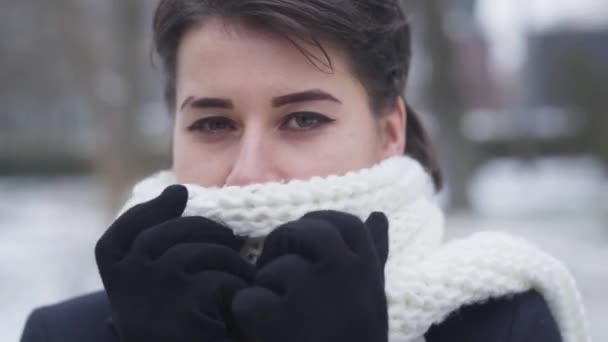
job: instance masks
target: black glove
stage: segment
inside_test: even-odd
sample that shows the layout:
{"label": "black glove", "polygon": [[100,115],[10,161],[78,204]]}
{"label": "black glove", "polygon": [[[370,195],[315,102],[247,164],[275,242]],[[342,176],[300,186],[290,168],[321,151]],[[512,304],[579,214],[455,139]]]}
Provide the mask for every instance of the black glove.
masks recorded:
{"label": "black glove", "polygon": [[211,220],[201,217],[181,217],[187,202],[188,193],[186,187],[175,185],[167,188],[159,197],[130,209],[116,220],[98,242],[95,251],[98,268],[110,302],[113,321],[122,340],[126,342],[232,342],[238,340],[230,310],[232,298],[236,292],[252,282],[256,269],[239,256],[238,251],[243,243],[230,230]]}
{"label": "black glove", "polygon": [[282,225],[270,234],[266,240],[264,249],[258,263],[258,271],[253,287],[238,292],[234,298],[232,308],[237,324],[249,341],[272,342],[335,342],[339,341],[358,342],[386,342],[388,338],[388,317],[384,283],[384,267],[388,254],[388,221],[383,213],[373,213],[364,223],[355,216],[333,211],[309,213],[299,220]]}

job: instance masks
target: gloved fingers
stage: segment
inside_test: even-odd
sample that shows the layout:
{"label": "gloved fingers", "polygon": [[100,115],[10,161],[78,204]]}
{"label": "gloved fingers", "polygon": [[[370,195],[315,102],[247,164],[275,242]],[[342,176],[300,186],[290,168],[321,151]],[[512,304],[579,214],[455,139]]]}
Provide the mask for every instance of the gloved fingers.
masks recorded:
{"label": "gloved fingers", "polygon": [[181,216],[186,206],[188,198],[188,193],[187,188],[181,185],[173,185],[168,187],[157,197],[147,202],[135,206],[124,213],[113,223],[96,244],[95,252],[98,263],[116,262],[122,259],[127,253],[136,237],[143,231],[171,219]]}
{"label": "gloved fingers", "polygon": [[346,213],[335,211],[318,211],[307,213],[303,218],[312,218],[327,221],[339,231],[342,238],[354,253],[363,257],[375,254],[378,258],[383,268],[388,257],[388,219],[382,212],[374,212],[363,222],[356,216]]}
{"label": "gloved fingers", "polygon": [[242,258],[237,252],[227,246],[211,243],[180,243],[172,247],[163,254],[158,260],[161,265],[169,269],[179,269],[189,276],[198,276],[198,274],[209,271],[217,271],[231,274],[241,279],[246,283],[252,284],[255,276],[255,267]]}
{"label": "gloved fingers", "polygon": [[302,256],[294,254],[290,254],[281,256],[273,260],[257,271],[254,282],[255,286],[266,288],[280,296],[286,295],[290,286],[301,284],[311,281],[314,276],[314,265]]}
{"label": "gloved fingers", "polygon": [[260,287],[251,287],[238,292],[234,298],[232,304],[232,313],[238,330],[250,341],[289,341],[289,336],[275,336],[288,329],[288,325],[285,323],[286,315],[284,312],[282,299],[270,290]]}
{"label": "gloved fingers", "polygon": [[209,322],[217,321],[223,323],[232,316],[231,307],[233,299],[238,292],[246,289],[249,285],[245,280],[235,275],[216,270],[212,270],[198,273],[190,279],[190,288],[197,294],[194,300],[197,307],[197,312]]}
{"label": "gloved fingers", "polygon": [[340,234],[340,236],[344,242],[354,254],[365,257],[369,255],[372,251],[372,240],[369,232],[364,223],[357,217],[351,214],[337,211],[326,210],[324,211],[317,211],[308,213],[302,218],[307,218],[325,221],[336,229]]}
{"label": "gloved fingers", "polygon": [[387,261],[389,253],[389,223],[388,219],[384,213],[380,212],[372,212],[365,222],[365,224],[369,231],[373,242],[375,247],[376,253],[379,259],[381,268],[383,269]]}
{"label": "gloved fingers", "polygon": [[133,250],[144,254],[151,259],[155,260],[167,250],[178,243],[198,242],[224,245],[238,252],[242,246],[243,240],[236,237],[231,230],[214,221],[204,217],[197,216],[195,217],[182,217],[170,220],[145,231],[137,237],[133,246]]}
{"label": "gloved fingers", "polygon": [[268,235],[264,243],[264,248],[257,264],[262,267],[269,262],[281,256],[289,254],[297,254],[302,256],[314,263],[323,261],[330,262],[338,259],[346,254],[352,254],[350,250],[345,244],[338,231],[325,221],[313,219],[303,218],[298,220],[289,222],[280,226]]}

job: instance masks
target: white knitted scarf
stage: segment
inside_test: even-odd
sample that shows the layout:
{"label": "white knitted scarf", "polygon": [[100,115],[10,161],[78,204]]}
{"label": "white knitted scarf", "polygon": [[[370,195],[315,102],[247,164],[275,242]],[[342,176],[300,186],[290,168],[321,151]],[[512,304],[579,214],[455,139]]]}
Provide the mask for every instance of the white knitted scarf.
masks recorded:
{"label": "white knitted scarf", "polygon": [[[254,262],[262,247],[263,238],[280,224],[297,219],[308,212],[318,210],[337,210],[351,213],[364,219],[373,211],[383,211],[389,219],[389,256],[385,270],[391,342],[424,341],[424,335],[432,325],[442,322],[450,314],[463,306],[527,291],[533,289],[542,294],[557,322],[564,342],[586,342],[590,340],[579,293],[569,272],[556,260],[522,240],[500,233],[479,233],[465,239],[443,243],[443,214],[436,201],[432,180],[416,160],[405,156],[388,159],[370,168],[351,172],[340,176],[318,177],[307,180],[294,180],[287,183],[256,184],[243,187],[206,188],[188,183],[189,199],[184,216],[200,215],[222,222],[238,235],[250,238],[243,252],[245,256]],[[123,210],[158,196],[165,187],[176,183],[175,175],[169,171],[163,171],[138,183]]]}

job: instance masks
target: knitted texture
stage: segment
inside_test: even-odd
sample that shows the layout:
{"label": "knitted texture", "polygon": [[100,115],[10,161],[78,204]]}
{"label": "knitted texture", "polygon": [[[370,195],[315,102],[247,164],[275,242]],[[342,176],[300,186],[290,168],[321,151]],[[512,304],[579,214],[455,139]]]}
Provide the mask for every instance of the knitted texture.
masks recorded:
{"label": "knitted texture", "polygon": [[[390,221],[389,242],[389,256],[385,270],[391,342],[420,341],[431,325],[442,322],[448,315],[463,306],[534,289],[543,295],[557,322],[564,342],[586,342],[590,340],[580,297],[572,277],[560,263],[522,240],[499,233],[480,233],[467,238],[442,244],[444,217],[435,197],[432,180],[416,160],[406,156],[388,159],[370,168],[351,172],[339,176],[317,177],[307,180],[294,180],[287,183],[268,183],[237,187],[207,188],[192,184],[185,184],[189,192],[189,201],[183,216],[201,215],[220,222],[248,240],[242,255],[254,263],[263,247],[263,239],[280,224],[297,219],[309,212],[319,210],[336,210],[350,213],[364,219],[373,211],[383,211]],[[178,182],[171,171],[163,171],[138,183],[122,211],[159,195],[165,187]]]}

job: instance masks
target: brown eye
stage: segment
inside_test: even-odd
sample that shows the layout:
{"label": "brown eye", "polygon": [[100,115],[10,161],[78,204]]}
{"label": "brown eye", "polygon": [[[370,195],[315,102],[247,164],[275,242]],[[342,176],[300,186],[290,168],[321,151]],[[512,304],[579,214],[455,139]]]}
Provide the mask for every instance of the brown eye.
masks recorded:
{"label": "brown eye", "polygon": [[288,116],[286,123],[284,127],[289,130],[301,131],[305,130],[309,130],[317,128],[332,122],[336,121],[327,117],[318,113],[310,112],[297,112],[299,113],[294,113]]}
{"label": "brown eye", "polygon": [[188,127],[188,131],[199,131],[203,133],[210,134],[218,134],[232,130],[235,128],[233,123],[230,119],[223,117],[209,117],[197,121]]}

